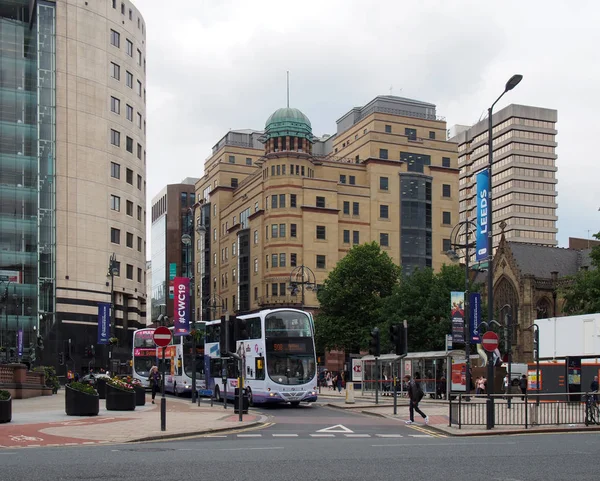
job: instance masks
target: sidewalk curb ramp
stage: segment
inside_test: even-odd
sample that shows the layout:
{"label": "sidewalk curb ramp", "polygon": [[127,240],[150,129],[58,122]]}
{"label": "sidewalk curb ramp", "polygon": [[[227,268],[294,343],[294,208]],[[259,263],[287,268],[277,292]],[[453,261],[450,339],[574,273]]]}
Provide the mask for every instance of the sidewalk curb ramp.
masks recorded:
{"label": "sidewalk curb ramp", "polygon": [[248,429],[260,427],[270,424],[262,421],[261,421],[256,421],[239,427],[231,426],[233,427],[206,429],[198,431],[194,431],[182,433],[174,433],[138,438],[124,442],[123,444],[137,443],[160,440],[176,439],[183,438],[200,436],[204,435],[220,433],[232,431],[248,430]]}

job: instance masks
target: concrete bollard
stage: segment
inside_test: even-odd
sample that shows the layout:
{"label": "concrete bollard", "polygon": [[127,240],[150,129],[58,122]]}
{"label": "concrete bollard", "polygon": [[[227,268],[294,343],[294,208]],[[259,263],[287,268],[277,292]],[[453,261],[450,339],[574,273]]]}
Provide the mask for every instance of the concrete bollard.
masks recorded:
{"label": "concrete bollard", "polygon": [[354,384],[353,382],[350,382],[346,383],[346,394],[345,403],[348,404],[353,404],[355,403],[354,390]]}

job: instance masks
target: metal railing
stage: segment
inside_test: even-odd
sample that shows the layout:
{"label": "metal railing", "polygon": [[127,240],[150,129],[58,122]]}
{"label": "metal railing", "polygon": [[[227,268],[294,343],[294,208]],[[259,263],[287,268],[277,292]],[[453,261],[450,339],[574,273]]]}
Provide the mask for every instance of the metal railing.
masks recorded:
{"label": "metal railing", "polygon": [[[491,396],[494,400],[494,426],[522,426],[526,429],[533,426],[566,425],[584,424],[586,417],[586,401],[588,393],[568,393],[526,394],[500,394]],[[486,395],[474,395],[458,394],[450,397],[449,404],[449,426],[457,425],[460,430],[464,426],[486,426],[487,414]],[[509,406],[508,401],[509,397],[511,401]]]}

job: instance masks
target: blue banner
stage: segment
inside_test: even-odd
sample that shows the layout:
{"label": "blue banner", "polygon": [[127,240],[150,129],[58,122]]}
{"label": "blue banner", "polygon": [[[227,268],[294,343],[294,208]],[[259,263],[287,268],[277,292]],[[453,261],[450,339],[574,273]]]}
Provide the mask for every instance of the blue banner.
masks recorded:
{"label": "blue banner", "polygon": [[23,329],[18,329],[17,336],[17,352],[18,358],[22,357],[23,355]]}
{"label": "blue banner", "polygon": [[488,233],[489,226],[488,221],[489,217],[488,212],[488,200],[489,172],[487,169],[478,173],[476,178],[477,188],[477,224],[476,247],[476,261],[480,262],[488,259]]}
{"label": "blue banner", "polygon": [[98,303],[98,327],[97,344],[109,344],[110,332],[110,303]]}
{"label": "blue banner", "polygon": [[477,344],[481,343],[481,337],[479,333],[478,327],[481,322],[481,295],[478,293],[471,293],[469,297],[469,333],[471,342]]}

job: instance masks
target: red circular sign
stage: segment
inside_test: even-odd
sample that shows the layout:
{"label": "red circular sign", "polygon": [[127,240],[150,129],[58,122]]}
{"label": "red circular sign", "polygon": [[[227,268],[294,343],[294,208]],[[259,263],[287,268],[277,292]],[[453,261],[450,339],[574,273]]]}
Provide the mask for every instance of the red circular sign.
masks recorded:
{"label": "red circular sign", "polygon": [[153,337],[154,343],[159,347],[165,347],[169,345],[171,341],[172,337],[171,331],[166,327],[162,326],[157,328],[154,332]]}
{"label": "red circular sign", "polygon": [[489,352],[495,351],[498,347],[499,343],[499,337],[495,332],[489,331],[484,333],[482,337],[482,345],[484,349]]}

